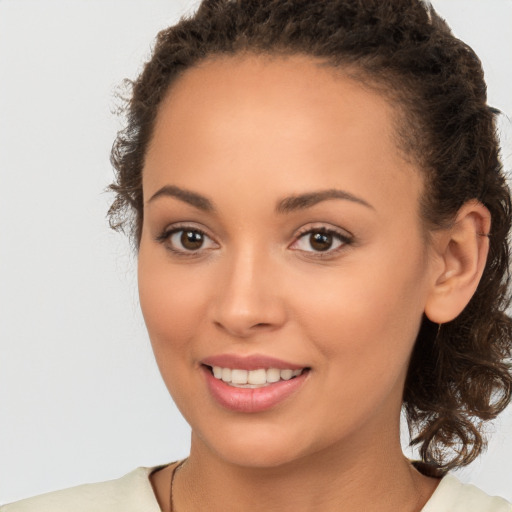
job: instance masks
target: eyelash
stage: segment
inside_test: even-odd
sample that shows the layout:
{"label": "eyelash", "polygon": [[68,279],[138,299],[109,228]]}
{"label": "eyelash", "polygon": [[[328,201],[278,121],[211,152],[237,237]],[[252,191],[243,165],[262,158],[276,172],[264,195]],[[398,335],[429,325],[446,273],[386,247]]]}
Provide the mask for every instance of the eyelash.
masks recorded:
{"label": "eyelash", "polygon": [[298,233],[295,240],[292,245],[297,244],[300,240],[308,235],[317,234],[328,235],[339,241],[340,245],[336,248],[323,251],[303,251],[300,249],[294,249],[302,252],[311,253],[315,258],[324,259],[332,257],[354,243],[353,236],[336,229],[323,226],[318,226],[320,227],[306,228]]}
{"label": "eyelash", "polygon": [[[304,253],[308,253],[315,258],[322,259],[329,258],[353,244],[353,237],[341,231],[323,226],[306,228],[297,234],[294,241],[291,246],[296,244],[305,237],[316,233],[331,236],[340,242],[340,245],[334,249],[328,249],[324,251],[316,251],[314,250],[308,251],[300,249],[293,249]],[[213,239],[203,230],[194,226],[188,225],[176,225],[165,230],[156,237],[156,241],[167,246],[165,247],[174,254],[180,257],[196,257],[206,250],[202,248],[196,251],[174,248],[169,242],[173,235],[187,231],[197,233],[201,236],[210,240],[215,243]]]}
{"label": "eyelash", "polygon": [[202,237],[213,240],[205,231],[197,227],[189,225],[175,225],[170,228],[165,229],[161,234],[156,237],[156,241],[165,245],[168,250],[178,257],[191,257],[198,256],[200,252],[206,250],[204,249],[195,251],[173,248],[170,242],[171,237],[177,233],[186,232],[191,232],[200,234]]}

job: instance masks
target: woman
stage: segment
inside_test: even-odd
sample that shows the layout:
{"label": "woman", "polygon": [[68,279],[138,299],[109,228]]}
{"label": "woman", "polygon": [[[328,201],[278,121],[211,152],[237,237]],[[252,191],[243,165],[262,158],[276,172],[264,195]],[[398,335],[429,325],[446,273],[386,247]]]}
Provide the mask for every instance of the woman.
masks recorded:
{"label": "woman", "polygon": [[[495,135],[495,111],[487,105],[480,62],[469,48],[454,38],[434,11],[418,1],[218,1],[203,2],[195,15],[160,34],[153,56],[134,85],[126,130],[120,134],[113,148],[117,199],[110,211],[113,228],[130,226],[138,250],[140,302],[158,364],[171,395],[192,428],[191,455],[183,462],[135,472],[118,481],[78,488],[6,506],[1,510],[268,510],[511,511],[511,505],[462,484],[445,472],[473,461],[485,446],[480,424],[497,416],[510,401],[512,375],[506,362],[511,352],[512,324],[504,312],[509,301],[507,236],[510,229],[510,195],[505,183]],[[403,407],[423,462],[413,464],[402,455],[399,439],[399,418]]]}

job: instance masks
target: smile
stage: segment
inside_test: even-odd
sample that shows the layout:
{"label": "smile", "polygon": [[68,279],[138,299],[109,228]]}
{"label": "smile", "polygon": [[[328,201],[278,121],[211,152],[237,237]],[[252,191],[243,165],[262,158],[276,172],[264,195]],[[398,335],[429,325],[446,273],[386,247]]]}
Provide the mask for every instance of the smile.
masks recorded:
{"label": "smile", "polygon": [[309,379],[311,368],[269,357],[260,355],[241,357],[230,355],[219,355],[202,360],[201,366],[207,388],[212,399],[224,409],[239,413],[260,413],[274,408],[298,393]]}
{"label": "smile", "polygon": [[231,386],[241,388],[250,388],[254,389],[271,385],[281,381],[287,381],[295,377],[300,376],[305,369],[285,369],[271,368],[265,369],[263,368],[251,370],[239,369],[234,369],[226,367],[214,366],[210,370],[216,379],[221,380],[225,383]]}

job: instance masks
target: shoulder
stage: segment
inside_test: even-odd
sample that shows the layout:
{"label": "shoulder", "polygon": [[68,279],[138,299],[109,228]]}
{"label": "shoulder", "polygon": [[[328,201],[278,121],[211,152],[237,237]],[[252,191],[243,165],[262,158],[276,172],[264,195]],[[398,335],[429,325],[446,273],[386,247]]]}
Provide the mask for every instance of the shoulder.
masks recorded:
{"label": "shoulder", "polygon": [[502,498],[490,496],[475,486],[470,484],[465,484],[458,480],[455,476],[448,474],[442,479],[433,495],[422,510],[422,512],[512,512],[512,505]]}
{"label": "shoulder", "polygon": [[149,475],[156,468],[139,468],[118,479],[99,483],[87,484],[26,499],[0,507],[0,512],[118,512],[161,512],[149,480]]}

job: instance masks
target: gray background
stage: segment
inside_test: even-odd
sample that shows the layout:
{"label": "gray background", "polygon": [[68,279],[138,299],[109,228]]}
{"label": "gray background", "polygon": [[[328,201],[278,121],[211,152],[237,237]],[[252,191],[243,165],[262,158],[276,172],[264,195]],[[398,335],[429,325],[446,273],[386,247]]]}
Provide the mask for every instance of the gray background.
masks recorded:
{"label": "gray background", "polygon": [[[156,465],[187,455],[190,434],[159,378],[138,306],[134,257],[125,238],[108,230],[105,215],[111,196],[103,191],[113,177],[107,157],[119,122],[111,112],[115,107],[114,90],[124,77],[134,77],[148,55],[155,34],[192,8],[198,2],[159,0],[33,0],[0,0],[0,503],[80,483],[115,478],[141,465]],[[490,102],[507,113],[512,114],[512,0],[436,0],[433,5],[447,18],[457,35],[471,44],[483,60],[488,80]],[[496,431],[486,455],[461,473],[462,479],[476,483],[488,492],[512,499],[512,408],[490,429]],[[512,153],[510,119],[502,119],[505,159],[510,170]]]}

